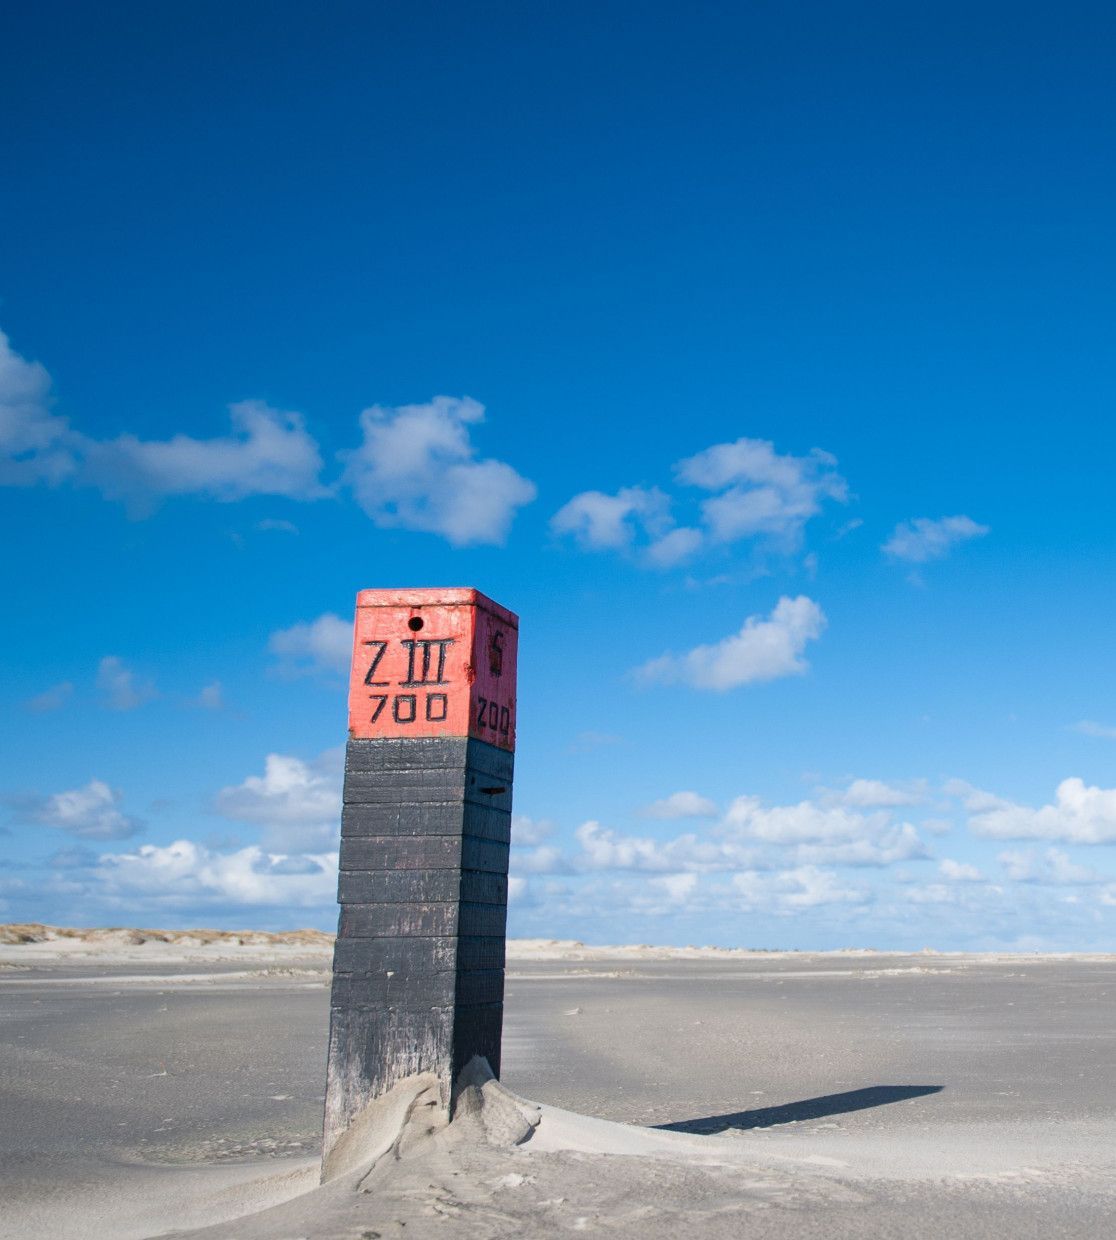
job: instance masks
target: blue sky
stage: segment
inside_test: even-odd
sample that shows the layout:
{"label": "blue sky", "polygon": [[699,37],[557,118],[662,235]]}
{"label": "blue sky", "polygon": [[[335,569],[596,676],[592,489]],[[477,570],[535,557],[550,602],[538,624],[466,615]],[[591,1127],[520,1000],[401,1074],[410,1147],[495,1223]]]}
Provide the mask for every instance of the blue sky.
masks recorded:
{"label": "blue sky", "polygon": [[512,932],[600,941],[779,946],[1110,948],[1116,917],[1116,576],[1113,572],[1116,22],[1108,5],[840,4],[510,6],[44,4],[10,14],[0,55],[0,507],[3,541],[0,918],[82,924],[332,926],[347,629],[359,587],[474,584],[522,616]]}

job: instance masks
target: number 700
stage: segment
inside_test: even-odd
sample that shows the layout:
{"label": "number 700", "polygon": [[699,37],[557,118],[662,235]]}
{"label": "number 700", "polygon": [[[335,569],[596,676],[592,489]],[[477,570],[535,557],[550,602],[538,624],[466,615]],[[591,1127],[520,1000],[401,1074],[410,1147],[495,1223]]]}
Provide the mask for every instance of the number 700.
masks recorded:
{"label": "number 700", "polygon": [[[419,710],[418,695],[413,693],[391,694],[370,694],[370,700],[376,704],[370,718],[370,723],[376,723],[382,715],[390,699],[391,705],[391,717],[397,723],[403,725],[412,724],[417,721]],[[428,722],[441,722],[446,719],[448,711],[448,696],[444,693],[428,693],[423,696],[424,719]]]}

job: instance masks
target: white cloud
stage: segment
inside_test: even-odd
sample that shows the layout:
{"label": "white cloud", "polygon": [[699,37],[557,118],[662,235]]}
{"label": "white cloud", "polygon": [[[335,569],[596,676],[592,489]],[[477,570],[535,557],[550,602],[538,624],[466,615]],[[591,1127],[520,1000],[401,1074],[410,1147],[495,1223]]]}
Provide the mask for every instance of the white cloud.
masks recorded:
{"label": "white cloud", "polygon": [[322,463],[317,444],[307,432],[300,414],[277,411],[257,400],[230,405],[233,435],[203,440],[180,434],[165,441],[143,441],[130,433],[109,441],[98,441],[70,430],[67,420],[49,413],[51,377],[39,363],[28,362],[12,349],[7,336],[0,332],[0,485],[28,484],[42,480],[54,483],[71,475],[100,489],[106,497],[125,500],[138,512],[148,511],[161,497],[188,494],[204,495],[222,501],[238,500],[250,495],[269,494],[304,500],[330,494],[319,482]]}
{"label": "white cloud", "polygon": [[180,434],[165,441],[143,441],[130,433],[109,441],[98,441],[70,430],[67,420],[49,413],[51,378],[41,364],[28,362],[12,349],[7,336],[0,332],[0,484],[19,485],[44,480],[54,483],[71,474],[101,490],[106,497],[126,500],[139,512],[149,510],[160,497],[193,493],[228,502],[261,493],[306,500],[329,494],[319,481],[322,463],[317,444],[306,431],[300,414],[277,411],[257,400],[230,405],[233,435],[203,440]]}
{"label": "white cloud", "polygon": [[285,675],[303,675],[313,673],[328,673],[347,672],[350,666],[353,650],[353,624],[332,613],[325,613],[312,621],[293,625],[289,628],[277,631],[269,637],[268,650],[278,658],[278,670]]}
{"label": "white cloud", "polygon": [[999,854],[998,858],[1008,877],[1014,881],[1050,885],[1082,885],[1103,881],[1103,876],[1090,868],[1074,863],[1065,852],[1054,848],[1048,848],[1043,855],[1034,850],[1007,851]]}
{"label": "white cloud", "polygon": [[438,533],[454,545],[503,544],[516,510],[536,498],[537,488],[508,464],[494,459],[476,460],[469,427],[484,420],[484,407],[472,399],[440,396],[425,404],[391,408],[375,406],[361,413],[362,446],[343,455],[347,463],[345,476],[359,504],[377,525]]}
{"label": "white cloud", "polygon": [[958,902],[957,889],[946,884],[940,883],[931,883],[923,886],[915,885],[909,887],[903,892],[905,901],[910,904],[923,905],[954,904]]}
{"label": "white cloud", "polygon": [[804,595],[796,598],[782,597],[768,617],[750,616],[739,632],[716,643],[697,647],[683,655],[666,654],[645,664],[636,672],[644,680],[663,683],[683,683],[695,688],[722,691],[748,684],[773,680],[786,676],[803,674],[809,667],[802,654],[808,641],[817,639],[825,628],[826,619],[819,605]]}
{"label": "white cloud", "polygon": [[763,536],[790,551],[800,544],[805,523],[820,512],[823,499],[845,502],[848,496],[847,483],[836,470],[836,460],[830,454],[816,449],[802,457],[778,454],[770,441],[742,438],[730,443],[719,444],[676,464],[679,481],[720,493],[702,503],[703,516],[713,540],[724,542]]}
{"label": "white cloud", "polygon": [[331,853],[294,857],[281,853],[267,853],[255,845],[229,853],[216,852],[184,838],[166,846],[146,845],[131,853],[102,855],[95,874],[102,896],[133,902],[146,898],[161,907],[172,907],[186,903],[193,906],[211,904],[291,908],[330,907],[336,900],[336,857]]}
{"label": "white cloud", "polygon": [[[665,839],[621,833],[592,820],[584,823],[574,832],[581,851],[572,860],[579,871],[632,870],[648,872],[707,873],[778,869],[791,859],[798,868],[832,865],[883,867],[928,857],[926,846],[914,824],[894,821],[888,808],[865,812],[837,804],[806,800],[797,804],[768,806],[754,796],[737,797],[719,824],[700,833],[689,832]],[[703,813],[715,807],[691,792],[656,803],[671,810],[701,808]],[[661,813],[656,817],[680,817],[684,815]]]}
{"label": "white cloud", "polygon": [[697,875],[693,873],[680,873],[655,877],[648,880],[648,885],[664,894],[670,904],[675,905],[682,905],[688,902],[695,892],[698,880]]}
{"label": "white cloud", "polygon": [[795,859],[803,863],[860,866],[886,866],[901,862],[926,858],[928,854],[916,828],[912,824],[904,823],[886,827],[870,837],[843,842],[817,843],[801,843],[795,847]]}
{"label": "white cloud", "polygon": [[111,710],[128,711],[136,708],[155,698],[157,694],[153,681],[140,676],[116,656],[106,656],[100,660],[96,681],[97,687],[103,694],[105,703]]}
{"label": "white cloud", "polygon": [[24,705],[26,709],[34,713],[47,713],[60,709],[69,699],[73,691],[73,684],[69,682],[62,682],[27,700]]}
{"label": "white cloud", "polygon": [[551,519],[551,529],[558,534],[569,534],[586,550],[623,550],[633,545],[639,527],[655,537],[664,533],[671,525],[669,498],[657,488],[627,487],[612,495],[597,491],[586,491],[572,498]]}
{"label": "white cloud", "polygon": [[693,791],[678,791],[665,798],[651,803],[642,812],[645,816],[660,819],[673,819],[715,817],[717,813],[717,806],[713,801]]}
{"label": "white cloud", "polygon": [[267,754],[263,776],[248,776],[241,784],[223,788],[217,794],[214,802],[216,810],[227,818],[262,827],[266,847],[286,852],[297,852],[329,847],[338,836],[341,812],[342,750],[330,750],[310,764],[294,756]]}
{"label": "white cloud", "polygon": [[205,709],[218,711],[223,709],[225,704],[222,684],[218,679],[204,686],[193,703]]}
{"label": "white cloud", "polygon": [[511,854],[510,867],[512,871],[522,874],[545,874],[568,873],[570,868],[565,858],[559,849],[550,845],[540,845],[532,848],[522,848],[517,846]]}
{"label": "white cloud", "polygon": [[247,401],[229,406],[234,435],[200,440],[180,433],[165,441],[142,441],[132,434],[109,441],[81,440],[85,460],[81,477],[99,488],[107,498],[126,500],[143,513],[160,497],[195,494],[229,503],[253,495],[275,495],[303,501],[321,498],[330,493],[318,480],[323,466],[317,443],[306,431],[301,414],[275,410],[262,401]]}
{"label": "white cloud", "polygon": [[582,547],[592,550],[628,551],[640,543],[641,561],[654,568],[667,569],[694,557],[707,542],[728,543],[747,538],[761,539],[778,550],[791,553],[801,545],[805,524],[820,512],[824,500],[847,501],[847,483],[836,470],[835,458],[817,449],[802,457],[777,454],[771,442],[744,438],[717,445],[676,463],[674,470],[678,483],[715,493],[699,504],[700,520],[677,527],[671,512],[671,499],[657,488],[625,487],[612,494],[594,490],[575,495],[550,520],[555,533],[572,535]]}
{"label": "white cloud", "polygon": [[865,902],[869,895],[861,888],[842,886],[835,874],[808,865],[772,874],[749,872],[734,875],[731,881],[741,903],[748,909],[773,908],[777,911],[787,912],[824,905],[845,903],[856,904]]}
{"label": "white cloud", "polygon": [[974,813],[978,813],[1009,805],[1010,803],[963,780],[951,779],[944,784],[942,790],[946,796],[960,800],[966,809]]}
{"label": "white cloud", "polygon": [[889,785],[879,780],[858,778],[853,780],[838,796],[839,800],[846,805],[862,808],[880,808],[906,806],[920,803],[925,798],[925,788],[923,784],[905,788]]}
{"label": "white cloud", "polygon": [[550,527],[557,535],[570,535],[584,549],[594,551],[628,551],[639,539],[644,542],[641,553],[644,563],[661,570],[672,567],[695,555],[703,543],[702,531],[688,527],[674,527],[670,498],[657,488],[627,487],[612,495],[597,491],[587,491],[573,497],[551,518]]}
{"label": "white cloud", "polygon": [[125,814],[118,807],[123,795],[101,780],[93,779],[83,787],[53,794],[20,807],[20,816],[31,822],[60,829],[78,838],[107,840],[127,838],[144,829],[141,821]]}
{"label": "white cloud", "polygon": [[977,523],[964,514],[939,519],[919,518],[898,524],[882,550],[892,558],[910,563],[923,563],[944,558],[955,545],[987,534],[990,528]]}
{"label": "white cloud", "polygon": [[978,868],[968,863],[959,862],[945,857],[939,865],[939,872],[946,878],[954,881],[973,882],[984,881],[984,876]]}
{"label": "white cloud", "polygon": [[614,831],[603,827],[599,822],[591,820],[584,823],[576,829],[575,835],[582,849],[581,864],[587,868],[596,869],[633,869],[656,870],[673,868],[672,862],[664,858],[662,845],[653,839],[620,835]]}
{"label": "white cloud", "polygon": [[889,813],[883,810],[865,814],[843,806],[823,805],[807,800],[791,805],[767,806],[757,797],[741,796],[733,802],[725,817],[725,827],[742,839],[782,847],[795,847],[798,861],[811,864],[884,865],[926,857],[926,849],[914,826],[908,823],[894,824]]}
{"label": "white cloud", "polygon": [[[124,501],[133,516],[147,516],[164,497],[194,495],[228,503],[263,494],[307,502],[336,494],[340,484],[323,485],[321,451],[300,413],[275,409],[260,399],[230,404],[231,434],[204,439],[180,433],[165,440],[143,440],[131,433],[104,442],[71,430],[67,420],[50,413],[50,376],[40,364],[26,360],[12,349],[8,338],[0,331],[0,485],[30,485],[38,481],[58,482],[67,476],[98,489],[106,498]],[[536,498],[537,488],[507,463],[493,459],[477,459],[469,428],[484,420],[484,407],[472,399],[437,397],[426,404],[389,408],[374,406],[361,413],[362,445],[340,455],[346,464],[343,480],[376,525],[437,533],[456,546],[503,543],[516,510]],[[298,533],[297,527],[283,518],[259,520],[255,529]],[[663,561],[680,558],[685,540],[678,536],[657,550]]]}
{"label": "white cloud", "polygon": [[1116,727],[1102,724],[1092,721],[1085,720],[1073,725],[1073,730],[1087,736],[1104,739],[1116,739]]}
{"label": "white cloud", "polygon": [[539,845],[554,833],[554,824],[548,820],[536,820],[523,815],[512,815],[511,826],[511,843],[513,847]]}
{"label": "white cloud", "polygon": [[73,457],[67,445],[68,427],[66,420],[50,413],[52,379],[41,364],[28,361],[12,348],[8,337],[0,330],[0,485],[29,485],[39,481],[57,482],[73,470]]}
{"label": "white cloud", "polygon": [[1072,776],[1058,785],[1054,802],[1037,808],[1013,803],[959,781],[953,781],[946,786],[949,794],[961,797],[970,814],[968,826],[975,835],[1001,839],[1045,839],[1084,844],[1102,844],[1116,841],[1116,790],[1086,785],[1082,779]]}
{"label": "white cloud", "polygon": [[672,530],[652,542],[647,548],[644,555],[645,561],[653,567],[663,569],[673,567],[693,557],[700,549],[704,540],[702,531],[691,527],[680,527]]}
{"label": "white cloud", "polygon": [[755,852],[732,839],[718,840],[702,838],[691,832],[663,842],[646,837],[625,835],[604,827],[598,821],[589,821],[576,828],[575,835],[582,852],[574,859],[579,868],[589,870],[611,869],[648,871],[701,872],[736,869],[757,864]]}
{"label": "white cloud", "polygon": [[538,905],[552,917],[555,913],[571,919],[575,927],[600,917],[629,928],[633,917],[661,917],[682,912],[693,913],[706,903],[708,893],[701,892],[697,873],[665,873],[649,877],[641,874],[635,882],[625,879],[603,882],[595,878],[574,886],[551,882]]}

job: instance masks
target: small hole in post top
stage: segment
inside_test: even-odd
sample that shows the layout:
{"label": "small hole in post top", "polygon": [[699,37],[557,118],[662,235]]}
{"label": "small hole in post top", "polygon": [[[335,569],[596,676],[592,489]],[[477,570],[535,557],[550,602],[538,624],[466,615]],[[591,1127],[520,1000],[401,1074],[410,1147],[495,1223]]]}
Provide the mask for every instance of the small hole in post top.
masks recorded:
{"label": "small hole in post top", "polygon": [[413,616],[408,621],[408,626],[410,630],[416,632],[420,630],[424,627],[424,620],[418,616]]}

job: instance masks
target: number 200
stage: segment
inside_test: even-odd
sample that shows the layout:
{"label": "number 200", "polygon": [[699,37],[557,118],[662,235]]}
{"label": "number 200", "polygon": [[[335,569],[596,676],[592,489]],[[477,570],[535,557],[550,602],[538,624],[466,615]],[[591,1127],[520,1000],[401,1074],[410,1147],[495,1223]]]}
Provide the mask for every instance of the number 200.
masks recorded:
{"label": "number 200", "polygon": [[479,696],[478,701],[477,728],[487,728],[504,737],[508,737],[510,732],[510,708],[489,700]]}

